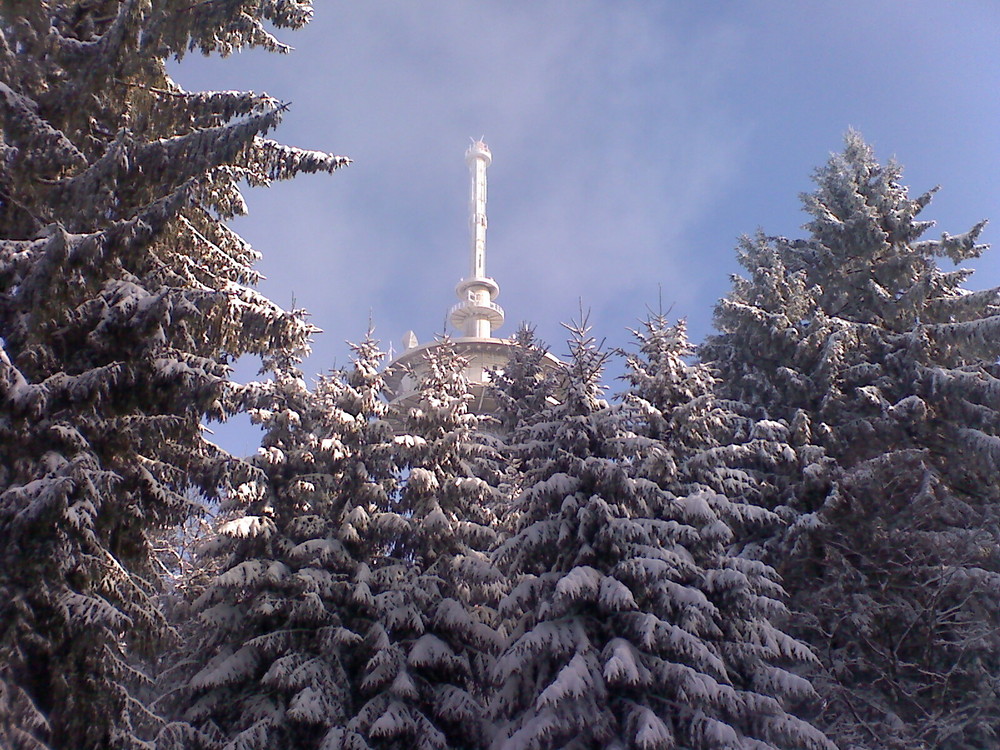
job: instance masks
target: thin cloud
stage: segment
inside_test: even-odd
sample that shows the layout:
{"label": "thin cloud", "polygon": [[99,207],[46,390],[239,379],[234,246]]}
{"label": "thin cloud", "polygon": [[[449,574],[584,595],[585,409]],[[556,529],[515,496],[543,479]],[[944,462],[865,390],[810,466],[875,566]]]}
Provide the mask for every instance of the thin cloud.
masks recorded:
{"label": "thin cloud", "polygon": [[[340,259],[344,274],[358,281],[320,301],[316,317],[342,321],[351,311],[372,309],[383,331],[394,338],[411,326],[424,338],[441,329],[452,286],[464,270],[466,177],[462,156],[467,136],[485,133],[496,157],[490,173],[490,269],[503,285],[502,301],[514,317],[555,325],[581,295],[603,309],[625,293],[631,306],[636,276],[653,277],[669,286],[685,266],[677,262],[689,224],[710,206],[713,187],[730,178],[739,161],[740,128],[717,99],[720,80],[741,37],[732,27],[712,26],[693,34],[650,23],[648,8],[612,8],[598,2],[552,3],[528,6],[440,2],[415,6],[403,3],[342,7],[325,22],[322,13],[296,52],[303,70],[331,71],[329,75],[301,77],[291,94],[298,103],[296,119],[325,120],[337,149],[354,157],[356,166],[336,179],[350,183],[348,194],[330,204],[328,224],[349,238],[362,262]],[[325,36],[324,23],[342,30],[334,47],[313,47],[313,39]],[[319,299],[303,288],[298,299]]]}

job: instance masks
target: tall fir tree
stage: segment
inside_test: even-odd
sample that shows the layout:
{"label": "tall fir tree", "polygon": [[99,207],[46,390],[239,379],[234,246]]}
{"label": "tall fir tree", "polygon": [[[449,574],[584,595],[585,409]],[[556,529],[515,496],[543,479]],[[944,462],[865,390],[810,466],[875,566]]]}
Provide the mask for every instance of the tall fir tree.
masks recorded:
{"label": "tall fir tree", "polygon": [[503,368],[493,373],[489,384],[497,402],[496,417],[499,423],[499,432],[510,437],[517,432],[519,426],[547,407],[549,399],[553,399],[557,380],[553,366],[547,363],[548,349],[537,337],[532,326],[523,323],[510,339],[509,358]]}
{"label": "tall fir tree", "polygon": [[[738,468],[730,468],[713,453],[724,444],[723,437],[729,433],[736,418],[715,399],[715,379],[705,366],[689,363],[695,351],[688,339],[686,322],[682,320],[670,326],[665,315],[658,313],[649,315],[640,328],[632,331],[636,352],[622,351],[626,361],[626,371],[622,378],[629,386],[623,397],[632,406],[637,422],[632,426],[641,435],[659,443],[662,449],[653,453],[663,461],[661,466],[647,468],[648,475],[662,477],[662,481],[696,482],[735,497],[748,493],[752,483],[746,473]],[[763,517],[767,514],[752,510],[750,514]]]}
{"label": "tall fir tree", "polygon": [[681,329],[666,328],[658,318],[648,327],[640,354],[629,361],[633,392],[629,406],[609,406],[600,396],[604,359],[584,326],[575,327],[560,399],[523,426],[519,458],[527,477],[518,505],[517,531],[498,549],[497,558],[514,586],[500,607],[510,635],[497,664],[493,708],[500,722],[495,749],[644,749],[743,747],[830,747],[822,734],[787,711],[784,701],[809,695],[809,684],[781,666],[809,658],[806,648],[776,629],[768,619],[781,611],[773,572],[759,562],[735,558],[724,551],[733,536],[727,521],[734,516],[762,516],[760,509],[741,508],[691,477],[710,471],[701,454],[714,445],[710,378],[704,368],[690,368],[679,359],[688,348]]}
{"label": "tall fir tree", "polygon": [[381,554],[367,560],[359,573],[355,597],[368,605],[371,613],[365,637],[359,687],[361,705],[338,742],[329,744],[329,750],[433,750],[487,748],[492,731],[484,715],[484,688],[497,641],[494,607],[503,583],[487,554],[495,539],[495,489],[477,474],[488,445],[475,435],[482,418],[467,409],[472,397],[463,371],[467,362],[457,355],[447,338],[429,349],[419,378],[419,402],[398,416],[397,456],[404,475],[400,493],[369,516],[369,534],[378,541]]}
{"label": "tall fir tree", "polygon": [[313,391],[308,390],[294,362],[283,362],[271,383],[256,387],[254,415],[266,430],[258,458],[260,480],[242,485],[208,552],[226,561],[197,604],[204,627],[189,646],[204,666],[186,684],[186,711],[164,731],[158,747],[182,749],[213,741],[228,748],[316,748],[339,732],[355,708],[352,684],[357,661],[353,655],[363,639],[357,630],[368,614],[353,595],[360,565],[374,556],[363,535],[368,515],[394,494],[397,474],[391,449],[392,431],[385,417],[378,346],[370,337],[356,347],[353,368],[321,378]]}
{"label": "tall fir tree", "polygon": [[898,164],[881,165],[858,133],[847,134],[846,148],[815,173],[816,191],[803,196],[809,236],[795,240],[759,235],[743,242],[740,260],[749,273],[717,307],[718,334],[709,340],[702,353],[721,373],[724,394],[798,443],[837,462],[832,470],[818,462],[787,463],[774,484],[786,487],[785,497],[770,499],[788,510],[789,526],[770,543],[770,559],[780,567],[790,594],[796,632],[813,646],[825,667],[815,681],[828,706],[821,719],[835,738],[846,748],[975,748],[995,746],[1000,730],[1000,480],[996,469],[1000,446],[1000,288],[974,292],[963,288],[971,270],[942,271],[936,259],[946,257],[957,263],[979,256],[986,248],[976,242],[985,221],[963,235],[925,239],[932,222],[918,219],[934,192],[910,198]]}
{"label": "tall fir tree", "polygon": [[13,748],[123,748],[137,746],[134,723],[145,711],[125,685],[138,677],[134,658],[161,628],[162,618],[154,602],[149,534],[182,520],[193,511],[185,489],[215,494],[225,457],[202,436],[202,418],[225,418],[232,397],[227,364],[236,356],[304,346],[310,326],[255,293],[254,251],[223,222],[246,209],[236,185],[243,179],[256,186],[303,171],[334,170],[346,159],[288,148],[262,137],[279,121],[283,106],[269,96],[235,92],[186,93],[166,75],[165,59],[194,49],[225,54],[248,45],[284,50],[266,27],[297,27],[309,20],[307,0],[196,2],[173,0],[53,0],[45,3],[5,0],[0,6],[0,344],[0,744]]}
{"label": "tall fir tree", "polygon": [[518,451],[517,441],[523,434],[522,428],[556,400],[559,364],[549,355],[547,347],[537,338],[533,327],[523,323],[511,338],[508,362],[492,373],[489,387],[497,406],[493,416],[496,420],[495,431],[499,437],[497,444],[499,500],[501,504],[496,509],[498,528],[502,539],[516,524],[516,513],[511,501],[522,492],[523,475],[514,458]]}

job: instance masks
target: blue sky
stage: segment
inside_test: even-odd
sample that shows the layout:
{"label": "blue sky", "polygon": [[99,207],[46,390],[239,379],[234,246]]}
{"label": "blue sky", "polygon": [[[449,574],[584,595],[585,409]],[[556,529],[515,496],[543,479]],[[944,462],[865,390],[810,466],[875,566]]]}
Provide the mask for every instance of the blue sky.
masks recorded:
{"label": "blue sky", "polygon": [[[361,338],[371,317],[385,345],[413,329],[422,342],[440,331],[467,263],[467,169],[462,158],[470,137],[485,136],[495,157],[489,172],[488,271],[500,284],[508,335],[520,320],[530,320],[557,355],[565,350],[560,322],[577,316],[581,299],[599,338],[624,346],[629,327],[661,298],[673,317],[686,317],[696,342],[710,331],[713,305],[728,288],[737,237],[761,227],[770,234],[801,236],[800,192],[811,189],[810,174],[841,146],[846,128],[860,129],[882,160],[896,156],[914,193],[943,186],[924,215],[939,222],[934,231],[958,233],[993,215],[983,239],[1000,243],[1000,4],[993,0],[840,0],[836,2],[599,0],[318,0],[314,22],[303,30],[278,34],[296,49],[284,57],[249,51],[223,60],[190,55],[171,70],[187,90],[240,88],[266,92],[292,105],[275,137],[289,144],[346,154],[355,164],[335,175],[308,176],[246,194],[252,212],[233,226],[263,253],[264,292],[281,305],[306,307],[321,330],[304,370],[315,374],[347,360],[345,341]],[[253,451],[257,438],[240,423],[218,431],[220,443],[237,452]],[[995,250],[978,262],[974,288],[1000,285],[1000,254]]]}

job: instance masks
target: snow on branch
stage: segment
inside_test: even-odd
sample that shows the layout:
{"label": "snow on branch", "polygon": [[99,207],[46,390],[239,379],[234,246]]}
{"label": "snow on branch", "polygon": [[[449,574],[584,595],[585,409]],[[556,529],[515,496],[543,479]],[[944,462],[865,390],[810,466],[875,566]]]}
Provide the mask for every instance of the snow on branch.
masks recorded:
{"label": "snow on branch", "polygon": [[313,150],[302,149],[284,145],[268,139],[258,137],[254,139],[250,152],[252,164],[256,165],[269,181],[289,179],[299,173],[333,172],[352,163],[350,158]]}

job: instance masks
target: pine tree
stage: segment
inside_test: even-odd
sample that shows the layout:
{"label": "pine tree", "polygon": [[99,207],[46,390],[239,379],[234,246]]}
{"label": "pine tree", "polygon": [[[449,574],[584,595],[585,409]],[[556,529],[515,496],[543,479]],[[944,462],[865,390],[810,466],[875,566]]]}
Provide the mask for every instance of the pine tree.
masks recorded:
{"label": "pine tree", "polygon": [[402,416],[402,430],[395,440],[405,477],[399,495],[371,514],[367,533],[378,541],[381,555],[369,558],[360,570],[354,597],[366,601],[372,614],[363,645],[364,660],[359,687],[364,703],[348,723],[341,742],[330,744],[330,750],[364,748],[379,750],[442,750],[446,748],[482,748],[488,745],[490,730],[484,719],[483,691],[496,640],[493,606],[502,582],[486,553],[495,539],[494,491],[475,471],[485,449],[474,437],[481,418],[467,411],[471,393],[463,372],[465,364],[446,339],[429,350],[419,386],[419,403]]}
{"label": "pine tree", "polygon": [[711,380],[704,368],[690,368],[680,360],[688,347],[681,328],[669,329],[656,318],[641,337],[641,354],[630,358],[630,378],[635,389],[628,407],[609,405],[601,397],[600,379],[605,360],[584,325],[574,328],[561,402],[552,405],[523,428],[520,460],[527,475],[515,533],[496,553],[514,586],[500,608],[510,627],[507,647],[497,661],[494,708],[502,724],[494,747],[504,750],[535,748],[604,748],[829,747],[823,735],[786,711],[784,701],[809,695],[809,684],[780,665],[809,658],[805,648],[773,627],[768,618],[780,613],[780,589],[768,567],[724,552],[732,537],[729,518],[761,515],[760,509],[744,509],[692,478],[712,471],[702,453],[713,446]]}
{"label": "pine tree", "polygon": [[326,736],[339,733],[355,708],[352,681],[356,666],[353,654],[363,639],[356,630],[368,614],[352,594],[360,565],[374,555],[363,539],[368,515],[392,494],[397,472],[391,456],[391,430],[384,418],[387,406],[380,398],[383,382],[378,367],[383,355],[370,337],[356,347],[353,369],[321,378],[314,391],[308,390],[294,362],[283,363],[270,384],[258,388],[254,413],[266,430],[259,456],[260,481],[242,486],[230,518],[222,523],[212,554],[225,556],[226,564],[198,602],[205,633],[191,647],[204,654],[208,643],[212,653],[188,684],[189,704],[180,722],[165,730],[174,744],[162,739],[159,747],[190,748],[199,736],[224,740],[230,748],[318,748]]}
{"label": "pine tree", "polygon": [[232,396],[227,365],[235,357],[303,346],[311,328],[253,291],[255,252],[223,223],[246,208],[236,186],[241,179],[257,186],[301,171],[334,170],[346,159],[288,148],[262,137],[279,121],[283,105],[268,96],[231,92],[185,93],[165,73],[165,58],[195,49],[225,53],[247,46],[283,49],[265,28],[303,25],[311,12],[306,1],[194,3],[171,0],[54,0],[44,3],[5,0],[0,7],[0,103],[3,153],[0,166],[0,597],[0,744],[14,748],[113,748],[137,746],[134,725],[145,713],[125,684],[142,676],[133,669],[139,653],[162,628],[151,565],[150,534],[184,520],[193,510],[187,487],[212,496],[221,479],[225,457],[202,436],[201,419],[226,417]]}
{"label": "pine tree", "polygon": [[497,420],[497,458],[496,483],[499,489],[498,498],[502,504],[495,509],[501,539],[516,525],[516,514],[510,502],[521,493],[523,476],[514,458],[518,451],[516,441],[522,433],[522,427],[544,411],[555,399],[558,365],[544,344],[538,340],[532,327],[522,324],[510,340],[509,357],[505,366],[492,374],[489,388],[498,408],[492,416]]}
{"label": "pine tree", "polygon": [[545,366],[549,350],[536,336],[534,328],[523,323],[510,339],[509,358],[503,369],[493,374],[490,385],[498,404],[496,416],[500,423],[500,431],[506,435],[513,435],[519,426],[533,415],[540,413],[547,405],[548,400],[554,398],[556,380],[552,366]]}
{"label": "pine tree", "polygon": [[961,748],[994,746],[1000,729],[1000,507],[1000,477],[996,470],[1000,440],[1000,288],[971,293],[962,286],[972,271],[940,269],[936,258],[945,256],[957,263],[980,255],[987,248],[976,242],[985,222],[962,235],[923,239],[932,223],[918,218],[934,191],[910,199],[898,164],[880,165],[859,134],[850,132],[844,150],[815,173],[816,191],[802,197],[809,219],[806,239],[756,237],[744,241],[741,261],[751,278],[739,281],[717,310],[717,334],[703,352],[720,371],[727,396],[838,462],[833,471],[803,464],[799,477],[787,473],[791,525],[770,548],[785,577],[798,634],[813,645],[825,668],[814,682],[828,703],[822,721],[846,748]]}
{"label": "pine tree", "polygon": [[687,338],[686,322],[682,320],[671,326],[662,313],[648,315],[641,328],[631,331],[637,347],[637,352],[622,352],[626,359],[627,369],[622,378],[630,385],[624,397],[640,414],[636,430],[645,436],[670,448],[656,452],[665,463],[659,468],[650,467],[651,476],[658,475],[665,481],[699,482],[722,492],[745,493],[749,487],[746,476],[738,470],[731,470],[712,456],[711,451],[720,446],[720,436],[728,430],[733,418],[714,398],[715,379],[705,366],[688,364],[695,350]]}
{"label": "pine tree", "polygon": [[[701,349],[701,357],[720,373],[719,390],[729,411],[738,418],[731,423],[723,463],[746,471],[754,480],[748,499],[774,512],[780,523],[756,528],[756,537],[741,539],[746,554],[763,556],[783,571],[791,546],[808,543],[797,533],[808,528],[840,474],[840,467],[822,445],[830,427],[814,416],[834,384],[830,378],[840,346],[827,346],[827,337],[834,333],[833,322],[818,309],[817,290],[809,286],[800,274],[791,274],[760,232],[755,238],[742,238],[739,255],[741,264],[752,271],[752,280],[733,277],[733,293],[719,304],[716,319],[740,332],[738,336],[712,336]],[[806,560],[799,560],[792,565],[811,564]]]}

